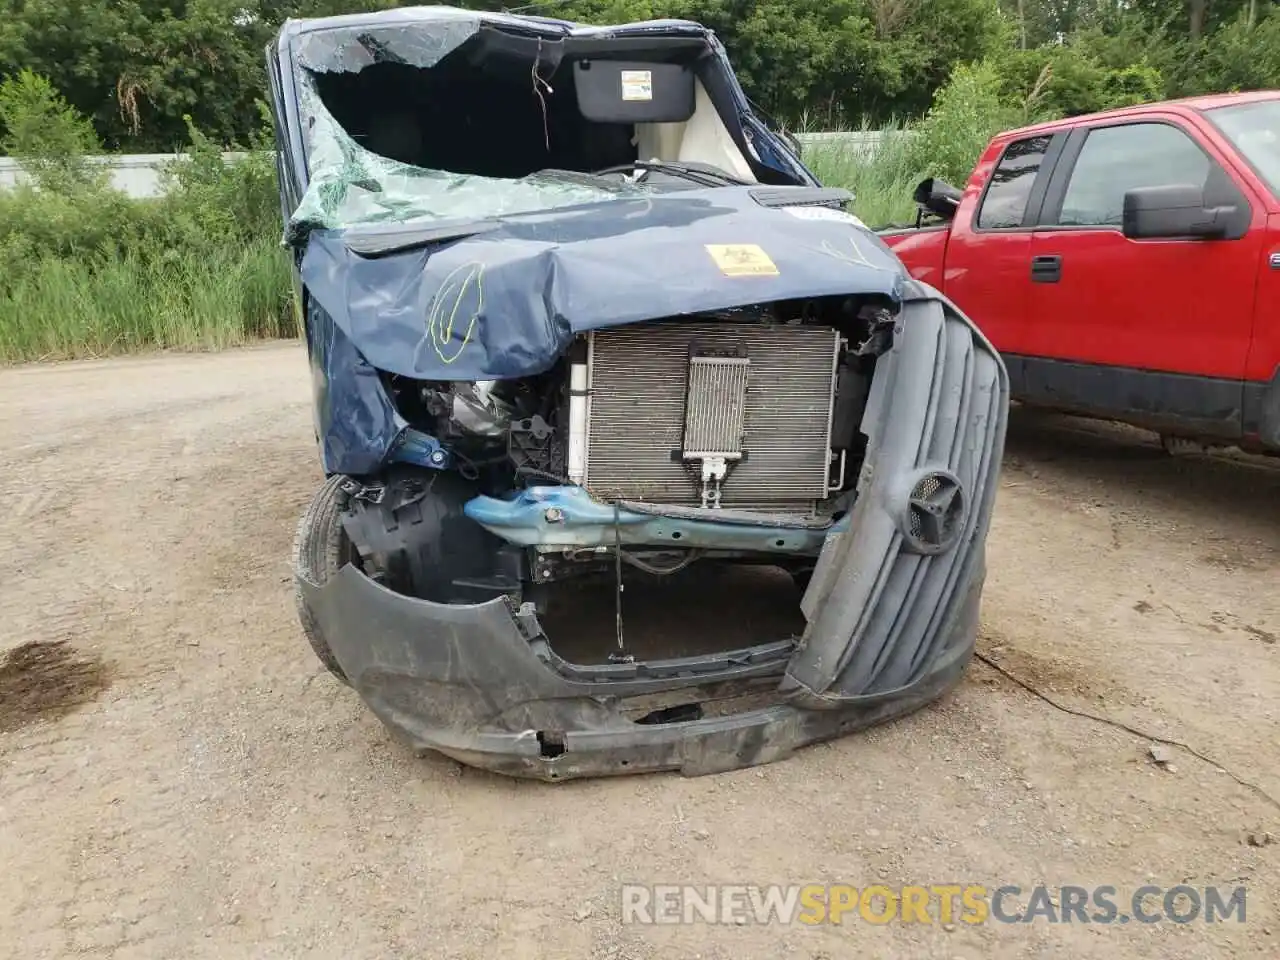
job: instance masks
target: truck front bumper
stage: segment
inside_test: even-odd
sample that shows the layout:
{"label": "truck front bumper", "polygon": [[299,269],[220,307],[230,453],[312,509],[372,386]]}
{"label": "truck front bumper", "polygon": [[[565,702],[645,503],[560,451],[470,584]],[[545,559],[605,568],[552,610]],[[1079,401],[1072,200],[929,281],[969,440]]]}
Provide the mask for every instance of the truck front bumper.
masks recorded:
{"label": "truck front bumper", "polygon": [[709,690],[733,683],[782,677],[794,645],[791,641],[704,657],[636,664],[587,666],[566,663],[530,637],[528,624],[501,599],[478,605],[444,605],[404,596],[381,587],[350,564],[322,586],[302,582],[334,655],[352,686],[391,732],[417,750],[434,750],[469,765],[516,777],[556,781],[593,776],[669,770],[695,775],[761,764],[784,758],[799,747],[889,720],[927,704],[957,684],[973,651],[982,578],[971,581],[952,629],[931,667],[906,687],[819,705],[802,691],[778,692],[770,705],[740,713],[680,722],[636,722],[621,710],[626,699],[681,691],[692,704]]}

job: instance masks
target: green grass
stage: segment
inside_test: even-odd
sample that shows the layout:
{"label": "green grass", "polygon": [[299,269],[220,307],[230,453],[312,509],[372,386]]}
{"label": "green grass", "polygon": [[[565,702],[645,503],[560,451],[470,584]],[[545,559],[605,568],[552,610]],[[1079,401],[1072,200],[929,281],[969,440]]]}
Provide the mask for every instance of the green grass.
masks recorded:
{"label": "green grass", "polygon": [[868,151],[863,147],[837,141],[820,142],[804,146],[801,158],[825,185],[849,189],[855,195],[851,210],[872,229],[910,223],[914,217],[913,190],[922,177],[915,169],[910,131],[900,124],[884,126],[883,138],[874,150]]}
{"label": "green grass", "polygon": [[27,261],[0,289],[0,362],[96,357],[148,349],[217,350],[266,338],[294,335],[287,254],[273,241],[264,239],[239,248],[227,246],[203,252],[183,251],[147,260],[137,256],[76,258],[47,256]]}

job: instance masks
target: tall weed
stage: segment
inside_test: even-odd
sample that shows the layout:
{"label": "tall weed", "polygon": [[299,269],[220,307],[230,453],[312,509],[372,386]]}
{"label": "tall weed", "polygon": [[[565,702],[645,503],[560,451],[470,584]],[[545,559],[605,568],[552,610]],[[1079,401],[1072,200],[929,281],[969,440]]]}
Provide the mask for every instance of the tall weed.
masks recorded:
{"label": "tall weed", "polygon": [[[880,127],[880,136],[873,146],[865,146],[861,141],[825,140],[810,144],[803,151],[802,159],[823,183],[848,189],[854,194],[852,210],[872,228],[907,223],[913,215],[912,192],[919,179],[911,161],[912,128],[900,123],[892,123]],[[866,123],[857,132],[864,135],[872,131]]]}
{"label": "tall weed", "polygon": [[853,210],[872,228],[906,224],[915,216],[912,194],[919,181],[934,176],[962,188],[988,142],[998,132],[1036,120],[1049,119],[1058,114],[1044,105],[1044,93],[1052,82],[1051,72],[1045,69],[1026,92],[1015,95],[1006,94],[1004,79],[993,64],[985,62],[958,66],[947,84],[936,92],[930,112],[916,124],[891,123],[885,126],[879,143],[872,151],[837,140],[815,143],[804,151],[803,158],[823,183],[849,188],[855,195]]}
{"label": "tall weed", "polygon": [[148,349],[215,350],[263,338],[293,335],[287,255],[275,242],[261,239],[243,248],[226,247],[203,257],[185,253],[172,258],[144,260],[135,255],[86,260],[50,256],[33,260],[20,276],[10,279],[0,300],[6,312],[0,319],[0,357],[10,361],[90,357]]}
{"label": "tall weed", "polygon": [[992,136],[1004,129],[1019,125],[1023,119],[1018,110],[1001,96],[1002,78],[993,64],[984,62],[956,67],[948,83],[936,93],[931,109],[918,127],[908,152],[908,164],[922,176],[937,176],[957,186],[963,186],[982,151]]}

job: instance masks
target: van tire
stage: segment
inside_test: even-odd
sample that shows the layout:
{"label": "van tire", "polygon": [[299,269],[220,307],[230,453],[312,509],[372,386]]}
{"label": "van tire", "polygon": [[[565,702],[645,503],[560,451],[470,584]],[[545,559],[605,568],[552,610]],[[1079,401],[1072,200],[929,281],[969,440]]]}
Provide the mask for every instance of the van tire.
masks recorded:
{"label": "van tire", "polygon": [[346,476],[334,475],[326,480],[310,502],[298,525],[293,546],[293,560],[295,575],[295,602],[302,629],[315,655],[338,680],[350,687],[350,682],[338,664],[302,589],[304,580],[316,585],[323,585],[345,565],[358,560],[353,546],[343,527],[341,517],[350,496],[341,489]]}

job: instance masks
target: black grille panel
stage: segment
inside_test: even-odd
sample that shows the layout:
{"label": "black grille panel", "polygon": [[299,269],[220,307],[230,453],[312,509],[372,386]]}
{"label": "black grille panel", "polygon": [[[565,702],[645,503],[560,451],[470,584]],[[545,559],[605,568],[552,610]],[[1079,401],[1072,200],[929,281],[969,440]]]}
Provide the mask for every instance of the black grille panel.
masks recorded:
{"label": "black grille panel", "polygon": [[[1009,402],[1008,376],[998,355],[961,316],[931,297],[907,301],[893,351],[879,359],[867,416],[873,423],[867,459],[875,468],[865,476],[849,531],[839,538],[830,535],[801,606],[811,623],[804,650],[790,664],[789,675],[810,691],[824,695],[826,703],[900,689],[923,677],[955,634],[959,617],[984,576],[984,545],[997,485]],[[939,481],[919,478],[919,473],[942,470],[957,478],[968,505],[954,547],[934,556],[911,549],[904,528],[899,501],[938,490]]]}

